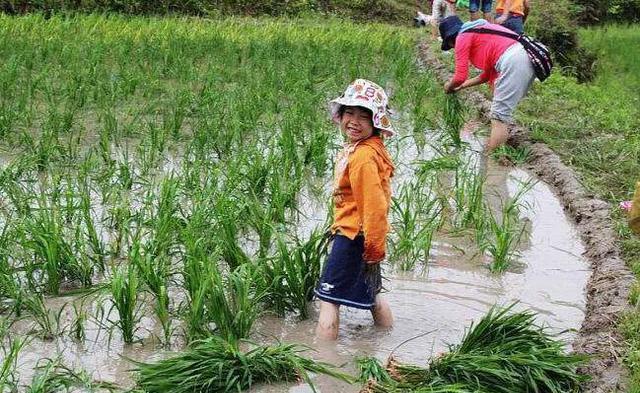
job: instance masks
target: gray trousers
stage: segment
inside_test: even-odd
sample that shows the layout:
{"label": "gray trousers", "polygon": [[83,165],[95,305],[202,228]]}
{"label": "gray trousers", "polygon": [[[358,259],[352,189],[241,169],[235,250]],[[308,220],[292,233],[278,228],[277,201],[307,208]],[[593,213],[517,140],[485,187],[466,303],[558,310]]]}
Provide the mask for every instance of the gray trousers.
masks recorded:
{"label": "gray trousers", "polygon": [[523,46],[519,43],[515,43],[504,52],[494,67],[499,74],[495,84],[494,92],[490,115],[491,119],[496,119],[508,124],[513,124],[513,113],[520,100],[525,97],[535,77],[534,70],[528,55]]}

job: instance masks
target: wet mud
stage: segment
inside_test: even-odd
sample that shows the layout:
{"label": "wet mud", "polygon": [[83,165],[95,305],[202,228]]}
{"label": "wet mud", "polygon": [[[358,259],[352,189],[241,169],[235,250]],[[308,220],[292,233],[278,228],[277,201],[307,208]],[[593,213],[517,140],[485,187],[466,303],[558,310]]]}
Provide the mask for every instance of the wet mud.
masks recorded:
{"label": "wet mud", "polygon": [[[587,297],[585,318],[573,343],[574,351],[591,355],[591,361],[581,370],[592,377],[591,381],[585,384],[584,391],[598,393],[626,391],[626,369],[622,363],[624,339],[616,327],[619,320],[629,308],[628,298],[630,287],[634,280],[634,276],[621,258],[619,242],[610,219],[610,205],[596,198],[585,190],[574,171],[562,163],[558,155],[544,144],[532,142],[529,138],[529,132],[525,127],[516,126],[509,143],[515,146],[526,146],[532,151],[531,158],[525,167],[539,179],[552,186],[564,209],[576,226],[580,237],[585,245],[584,255],[587,259],[593,272],[586,286]],[[418,45],[419,61],[443,82],[449,78],[452,74],[447,65],[435,54],[427,42]],[[485,95],[478,91],[473,90],[460,94],[468,103],[478,110],[479,118],[487,120],[491,102]]]}

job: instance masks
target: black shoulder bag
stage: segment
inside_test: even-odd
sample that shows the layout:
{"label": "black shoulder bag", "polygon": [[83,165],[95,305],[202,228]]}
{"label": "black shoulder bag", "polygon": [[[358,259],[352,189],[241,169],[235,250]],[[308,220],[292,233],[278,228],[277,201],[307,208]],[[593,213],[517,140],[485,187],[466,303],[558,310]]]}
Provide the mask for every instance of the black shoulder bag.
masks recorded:
{"label": "black shoulder bag", "polygon": [[519,42],[525,49],[533,66],[536,77],[542,82],[550,76],[553,64],[550,52],[543,44],[530,37],[523,34],[519,35],[515,33],[511,33],[507,32],[484,28],[472,28],[464,31],[485,34],[491,34],[505,37],[513,39]]}

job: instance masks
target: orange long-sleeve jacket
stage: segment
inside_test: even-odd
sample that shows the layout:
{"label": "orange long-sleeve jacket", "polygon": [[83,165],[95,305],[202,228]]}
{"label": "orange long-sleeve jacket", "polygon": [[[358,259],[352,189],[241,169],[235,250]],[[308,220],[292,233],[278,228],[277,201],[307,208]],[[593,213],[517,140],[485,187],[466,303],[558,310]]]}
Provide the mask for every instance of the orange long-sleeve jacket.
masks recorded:
{"label": "orange long-sleeve jacket", "polygon": [[334,222],[332,226],[332,233],[337,232],[353,240],[360,233],[364,235],[364,248],[363,259],[367,261],[378,262],[385,258],[386,238],[390,226],[387,218],[391,197],[390,179],[393,175],[394,168],[391,158],[384,146],[382,139],[378,136],[373,136],[364,140],[359,141],[342,153],[337,162],[333,197],[335,206],[334,211]]}

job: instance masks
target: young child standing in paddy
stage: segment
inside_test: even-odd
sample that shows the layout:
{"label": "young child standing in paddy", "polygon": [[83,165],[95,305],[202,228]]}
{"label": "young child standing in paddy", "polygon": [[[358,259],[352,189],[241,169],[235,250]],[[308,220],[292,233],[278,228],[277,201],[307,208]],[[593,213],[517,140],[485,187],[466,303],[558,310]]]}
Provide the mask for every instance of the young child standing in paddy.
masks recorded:
{"label": "young child standing in paddy", "polygon": [[331,101],[331,115],[346,137],[346,144],[336,159],[333,197],[334,201],[334,221],[331,229],[334,239],[329,257],[315,293],[320,300],[320,312],[316,333],[319,338],[336,339],[338,335],[339,319],[339,309],[340,305],[370,310],[376,325],[389,328],[394,321],[389,305],[380,295],[381,281],[380,263],[384,260],[386,239],[389,228],[387,217],[391,195],[390,182],[394,169],[391,159],[383,144],[383,137],[394,135],[387,110],[388,98],[383,89],[376,84],[364,79],[357,79],[349,86],[341,97]]}

